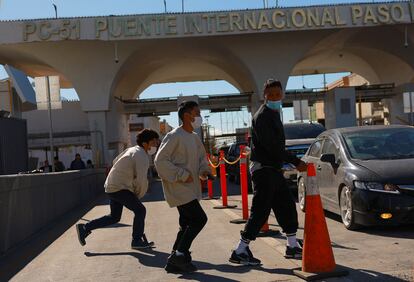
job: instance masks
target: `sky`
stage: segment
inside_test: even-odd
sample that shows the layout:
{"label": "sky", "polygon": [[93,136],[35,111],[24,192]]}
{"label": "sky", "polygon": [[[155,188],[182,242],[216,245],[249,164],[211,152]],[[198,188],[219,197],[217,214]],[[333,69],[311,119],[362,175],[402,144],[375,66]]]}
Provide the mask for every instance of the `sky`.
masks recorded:
{"label": "sky", "polygon": [[[154,0],[150,1],[138,0],[0,0],[0,20],[33,19],[55,17],[53,3],[58,6],[58,17],[68,17],[91,16],[136,14],[159,13],[164,13],[164,0]],[[341,1],[321,0],[307,0],[303,1],[291,0],[211,0],[207,1],[197,0],[166,0],[167,12],[181,12],[184,1],[184,11],[188,12],[195,11],[208,11],[263,8],[266,1],[269,7],[273,7],[277,5],[285,7],[342,3],[381,2],[381,1],[345,0]],[[212,82],[173,83],[153,85],[146,89],[139,97],[143,98],[174,97],[180,95],[202,95],[238,93],[235,87],[224,81],[216,81]],[[236,113],[210,114],[203,110],[202,116],[210,115],[209,122],[217,131],[227,132],[227,127],[243,127],[245,122],[250,123],[246,110]],[[287,89],[300,89],[304,86],[308,88],[318,88],[323,87],[323,75],[318,75],[291,77],[288,82]],[[61,96],[69,100],[78,99],[76,93],[73,89],[62,89]],[[326,78],[327,84],[347,74],[342,72],[341,74],[328,74]],[[177,126],[178,122],[175,113],[169,116],[162,116],[173,126]],[[293,119],[293,109],[284,109],[284,121],[287,122]],[[0,66],[0,79],[8,76]]]}

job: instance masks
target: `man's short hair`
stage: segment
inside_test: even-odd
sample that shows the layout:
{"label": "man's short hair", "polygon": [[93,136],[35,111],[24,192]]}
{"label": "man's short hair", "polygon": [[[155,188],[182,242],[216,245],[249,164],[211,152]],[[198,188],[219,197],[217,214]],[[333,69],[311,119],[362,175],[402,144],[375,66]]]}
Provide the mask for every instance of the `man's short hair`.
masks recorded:
{"label": "man's short hair", "polygon": [[74,157],[78,157],[79,156],[80,158],[80,154],[78,153],[74,155],[76,156]]}
{"label": "man's short hair", "polygon": [[137,144],[142,147],[143,145],[143,143],[149,143],[151,140],[160,138],[157,132],[151,129],[144,129],[138,133],[137,136]]}
{"label": "man's short hair", "polygon": [[280,87],[278,88],[283,89],[282,86],[281,82],[278,80],[270,78],[269,80],[268,78],[264,84],[264,90],[266,91],[268,89],[272,87]]}
{"label": "man's short hair", "polygon": [[182,122],[183,120],[185,112],[186,113],[190,113],[194,108],[199,106],[197,102],[193,101],[185,101],[179,105],[178,114],[179,117]]}

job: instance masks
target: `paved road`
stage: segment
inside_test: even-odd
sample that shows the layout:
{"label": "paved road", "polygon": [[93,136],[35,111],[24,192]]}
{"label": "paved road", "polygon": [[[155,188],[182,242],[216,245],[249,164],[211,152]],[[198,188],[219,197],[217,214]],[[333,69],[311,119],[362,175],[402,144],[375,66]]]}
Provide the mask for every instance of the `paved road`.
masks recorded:
{"label": "paved road", "polygon": [[[240,209],[228,210],[214,210],[213,205],[220,205],[218,201],[202,201],[210,221],[195,242],[192,249],[194,262],[200,269],[198,273],[187,275],[166,274],[163,269],[177,230],[177,213],[175,209],[170,209],[162,199],[160,182],[155,182],[151,187],[149,195],[145,198],[147,210],[146,232],[149,238],[156,242],[157,248],[151,251],[141,252],[130,249],[132,213],[125,210],[120,223],[113,227],[95,231],[87,240],[87,246],[81,247],[77,241],[75,228],[73,224],[58,238],[13,277],[11,281],[156,281],[179,280],[206,281],[303,281],[292,275],[292,269],[301,265],[301,261],[284,259],[285,239],[281,236],[260,238],[250,245],[255,255],[262,260],[264,266],[253,268],[233,265],[227,262],[230,251],[238,239],[241,225],[229,224],[229,220],[239,217],[241,213]],[[329,215],[327,221],[337,264],[344,266],[350,270],[350,275],[340,279],[331,279],[328,281],[414,281],[414,227],[384,228],[366,229],[358,232],[346,231],[336,216]],[[82,222],[104,215],[108,212],[107,200],[102,200],[98,205],[82,216]],[[299,238],[303,236],[303,214],[299,212],[300,225]],[[240,196],[230,196],[230,202],[240,205]],[[230,194],[236,194],[239,188],[230,184],[229,189]],[[278,228],[275,219],[270,217],[271,228]]]}

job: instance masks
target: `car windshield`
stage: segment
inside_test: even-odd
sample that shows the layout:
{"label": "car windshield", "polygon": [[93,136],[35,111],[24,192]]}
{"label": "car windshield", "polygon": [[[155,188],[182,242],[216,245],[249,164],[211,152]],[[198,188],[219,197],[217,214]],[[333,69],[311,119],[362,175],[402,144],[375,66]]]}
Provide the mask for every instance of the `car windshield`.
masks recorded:
{"label": "car windshield", "polygon": [[325,129],[322,125],[318,124],[285,124],[284,127],[285,136],[287,140],[296,139],[302,139],[315,138],[321,133],[326,130]]}
{"label": "car windshield", "polygon": [[345,140],[349,152],[352,158],[364,160],[375,159],[401,159],[414,158],[414,128],[389,128],[387,129],[374,129],[363,131],[344,133],[342,134]]}

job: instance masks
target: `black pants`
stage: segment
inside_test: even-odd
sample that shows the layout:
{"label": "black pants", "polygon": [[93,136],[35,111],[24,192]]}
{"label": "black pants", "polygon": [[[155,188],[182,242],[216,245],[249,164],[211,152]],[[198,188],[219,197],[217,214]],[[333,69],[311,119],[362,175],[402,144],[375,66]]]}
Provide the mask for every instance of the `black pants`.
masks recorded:
{"label": "black pants", "polygon": [[193,241],[199,233],[203,228],[207,222],[207,217],[200,204],[198,200],[194,200],[188,203],[177,207],[179,214],[179,221],[180,229],[173,247],[173,250],[177,250],[181,252],[186,252],[190,250],[191,245]]}
{"label": "black pants", "polygon": [[293,234],[297,232],[298,224],[296,206],[291,193],[282,173],[272,168],[263,168],[253,172],[252,178],[254,193],[251,209],[251,213],[243,231],[241,233],[242,237],[249,240],[255,240],[261,228],[268,218],[271,210],[273,210],[276,218],[284,233],[289,234]]}
{"label": "black pants", "polygon": [[97,219],[91,221],[85,225],[86,230],[91,231],[95,229],[102,228],[116,223],[120,221],[122,213],[123,207],[124,206],[135,213],[134,217],[132,239],[141,239],[143,235],[144,231],[145,219],[146,213],[146,209],[140,201],[135,194],[128,190],[122,190],[117,192],[107,194],[110,199],[110,206],[111,212],[110,214]]}

